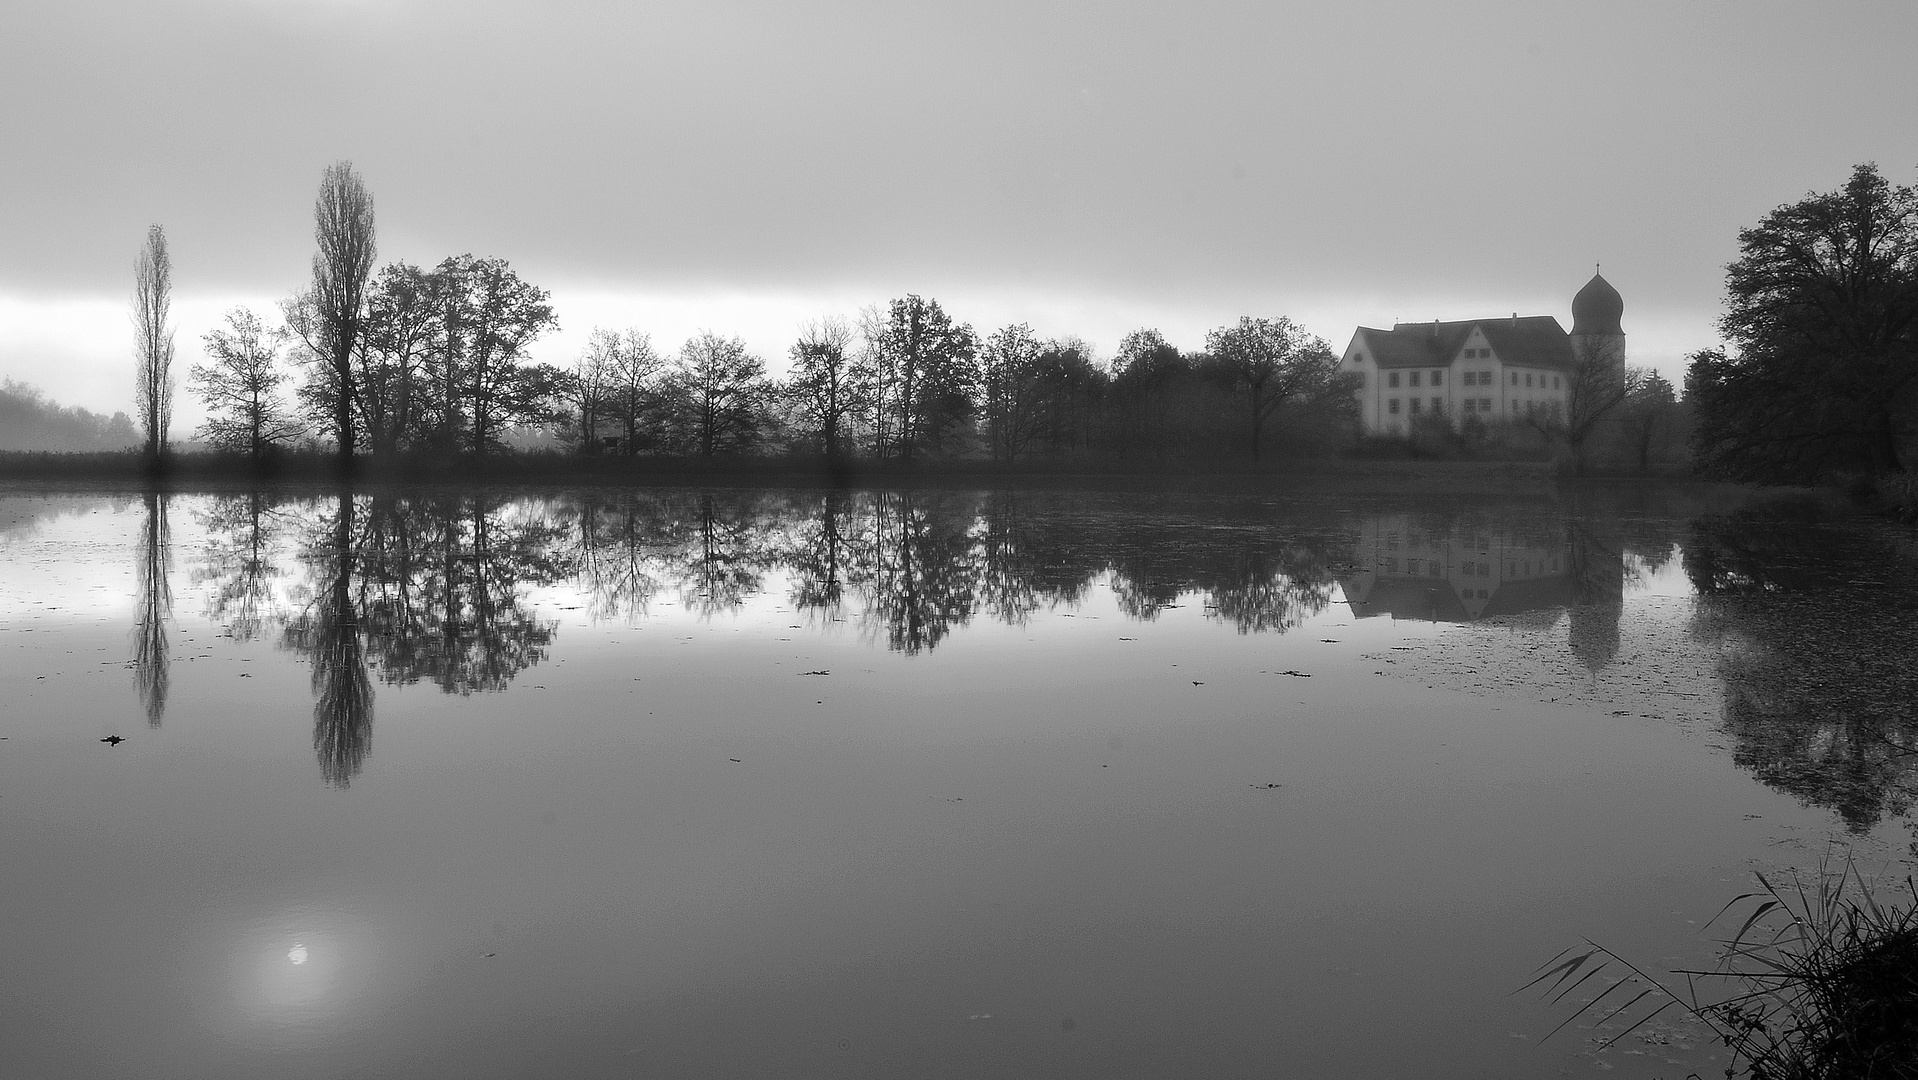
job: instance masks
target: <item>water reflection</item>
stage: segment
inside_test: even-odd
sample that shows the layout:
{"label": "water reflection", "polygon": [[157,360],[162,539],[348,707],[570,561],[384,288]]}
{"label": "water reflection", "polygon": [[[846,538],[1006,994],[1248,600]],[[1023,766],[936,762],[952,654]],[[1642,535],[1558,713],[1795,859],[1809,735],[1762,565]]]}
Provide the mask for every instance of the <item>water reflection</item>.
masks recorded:
{"label": "water reflection", "polygon": [[1562,537],[1545,533],[1528,534],[1469,517],[1396,515],[1372,515],[1363,520],[1351,570],[1342,583],[1355,617],[1386,616],[1440,622],[1466,622],[1545,610],[1557,612],[1578,602],[1575,576]]}
{"label": "water reflection", "polygon": [[1569,618],[1568,641],[1573,654],[1588,672],[1596,672],[1610,665],[1619,652],[1626,577],[1625,545],[1620,537],[1606,535],[1591,524],[1574,521],[1567,524],[1565,550],[1572,596]]}
{"label": "water reflection", "polygon": [[325,782],[344,789],[358,775],[371,748],[375,693],[367,673],[355,573],[356,556],[355,501],[350,494],[340,493],[330,516],[321,519],[326,525],[312,536],[301,556],[314,584],[307,607],[287,623],[283,635],[283,646],[304,656],[310,665],[314,708],[313,745]]}
{"label": "water reflection", "polygon": [[143,520],[136,547],[136,623],[133,633],[133,667],[136,689],[150,727],[159,727],[164,717],[170,682],[170,648],[167,628],[172,616],[171,543],[166,500],[155,492],[147,492],[143,499]]}
{"label": "water reflection", "polygon": [[1689,527],[1682,564],[1699,596],[1693,633],[1719,647],[1718,674],[1725,686],[1724,728],[1734,737],[1737,761],[1767,784],[1835,812],[1857,833],[1908,812],[1918,794],[1918,653],[1918,596],[1909,569],[1915,560],[1912,540],[1887,530],[1837,526],[1812,503],[1779,502],[1741,512],[1701,517]]}
{"label": "water reflection", "polygon": [[[1643,492],[1584,494],[1523,514],[1493,505],[1354,514],[1344,507],[1053,492],[599,491],[531,498],[472,492],[334,495],[324,500],[282,500],[258,493],[213,498],[201,519],[210,537],[198,576],[209,588],[209,614],[244,641],[279,627],[279,642],[311,663],[315,749],[326,782],[346,787],[370,754],[376,685],[429,684],[456,695],[498,691],[551,655],[559,625],[531,599],[538,589],[571,589],[594,620],[641,620],[666,595],[700,618],[730,618],[778,577],[797,616],[819,625],[846,621],[873,643],[909,656],[930,653],[975,618],[1022,626],[1044,611],[1078,606],[1104,586],[1121,615],[1146,622],[1188,604],[1242,633],[1284,634],[1342,599],[1355,617],[1498,624],[1525,638],[1555,637],[1591,678],[1618,665],[1629,627],[1628,595],[1682,550],[1684,571],[1699,597],[1688,632],[1714,649],[1739,762],[1767,783],[1839,812],[1859,830],[1907,810],[1918,792],[1918,680],[1905,659],[1918,653],[1918,601],[1905,574],[1914,552],[1893,540],[1793,504],[1701,515],[1645,500]],[[147,714],[157,723],[166,705],[167,535],[164,500],[148,497],[141,541],[136,673]]]}
{"label": "water reflection", "polygon": [[236,641],[252,641],[263,637],[274,615],[274,589],[283,572],[276,562],[279,525],[270,494],[256,491],[237,495],[216,495],[196,518],[208,535],[202,561],[194,576],[195,583],[212,582],[206,615]]}

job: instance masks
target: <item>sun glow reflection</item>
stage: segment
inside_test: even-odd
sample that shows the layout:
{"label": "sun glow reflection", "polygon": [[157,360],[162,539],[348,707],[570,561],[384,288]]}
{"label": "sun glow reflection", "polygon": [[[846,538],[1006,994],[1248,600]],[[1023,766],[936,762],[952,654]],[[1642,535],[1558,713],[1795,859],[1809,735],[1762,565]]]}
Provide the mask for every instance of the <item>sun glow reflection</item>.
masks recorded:
{"label": "sun glow reflection", "polygon": [[290,962],[295,965],[304,964],[308,957],[308,949],[301,943],[295,943],[294,947],[288,952],[287,956]]}

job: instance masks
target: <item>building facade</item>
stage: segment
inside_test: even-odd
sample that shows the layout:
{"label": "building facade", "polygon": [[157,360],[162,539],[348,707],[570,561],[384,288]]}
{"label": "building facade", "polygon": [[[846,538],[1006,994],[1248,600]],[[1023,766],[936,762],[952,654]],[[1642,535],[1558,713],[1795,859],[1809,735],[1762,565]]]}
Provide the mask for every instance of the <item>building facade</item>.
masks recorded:
{"label": "building facade", "polygon": [[1455,428],[1475,418],[1484,423],[1542,421],[1566,411],[1572,394],[1572,379],[1588,356],[1622,379],[1625,355],[1621,296],[1596,273],[1572,301],[1574,327],[1569,335],[1553,315],[1427,323],[1397,323],[1390,329],[1358,327],[1341,359],[1340,371],[1360,375],[1358,394],[1364,431],[1376,435],[1405,435],[1421,417],[1438,417]]}

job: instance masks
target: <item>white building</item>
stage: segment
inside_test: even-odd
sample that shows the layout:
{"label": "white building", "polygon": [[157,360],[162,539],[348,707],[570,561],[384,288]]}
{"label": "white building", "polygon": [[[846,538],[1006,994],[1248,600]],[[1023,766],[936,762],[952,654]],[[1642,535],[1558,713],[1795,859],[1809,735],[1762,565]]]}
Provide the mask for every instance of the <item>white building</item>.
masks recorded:
{"label": "white building", "polygon": [[1474,416],[1486,422],[1542,418],[1567,407],[1571,379],[1580,356],[1603,356],[1622,378],[1625,335],[1620,325],[1623,300],[1611,285],[1596,273],[1572,301],[1574,328],[1569,335],[1553,315],[1394,325],[1390,330],[1359,327],[1343,355],[1340,370],[1363,376],[1359,391],[1363,427],[1368,434],[1406,434],[1412,421],[1422,416],[1444,416],[1455,426]]}

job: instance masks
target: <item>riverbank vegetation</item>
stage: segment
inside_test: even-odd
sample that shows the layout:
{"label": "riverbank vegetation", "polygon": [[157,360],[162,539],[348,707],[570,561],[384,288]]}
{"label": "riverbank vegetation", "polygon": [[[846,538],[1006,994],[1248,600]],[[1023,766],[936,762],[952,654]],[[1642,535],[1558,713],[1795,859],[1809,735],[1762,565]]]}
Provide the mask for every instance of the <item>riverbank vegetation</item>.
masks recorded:
{"label": "riverbank vegetation", "polygon": [[1739,920],[1738,930],[1723,942],[1717,968],[1673,971],[1685,985],[1669,985],[1608,948],[1588,942],[1555,958],[1527,987],[1543,987],[1552,1002],[1578,1001],[1576,1009],[1554,1033],[1581,1019],[1591,1019],[1600,1030],[1616,1030],[1600,1047],[1616,1045],[1673,1008],[1702,1022],[1733,1054],[1725,1075],[1765,1080],[1918,1079],[1918,883],[1908,876],[1899,888],[1876,890],[1848,859],[1841,867],[1822,866],[1813,880],[1774,881],[1758,873],[1759,890],[1733,899],[1713,922]]}

